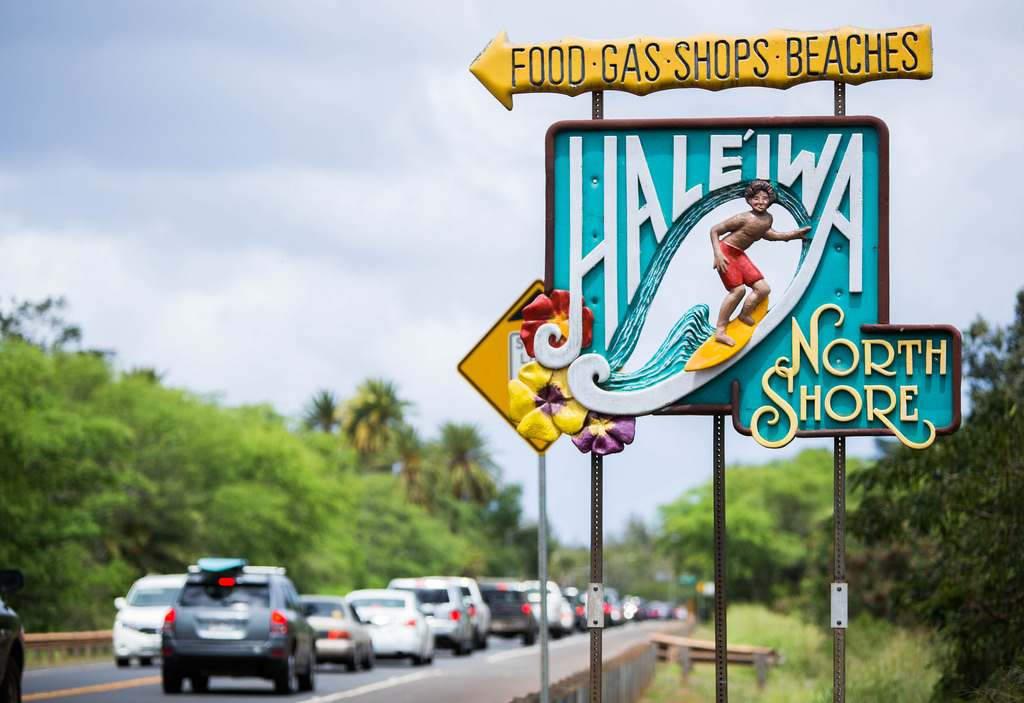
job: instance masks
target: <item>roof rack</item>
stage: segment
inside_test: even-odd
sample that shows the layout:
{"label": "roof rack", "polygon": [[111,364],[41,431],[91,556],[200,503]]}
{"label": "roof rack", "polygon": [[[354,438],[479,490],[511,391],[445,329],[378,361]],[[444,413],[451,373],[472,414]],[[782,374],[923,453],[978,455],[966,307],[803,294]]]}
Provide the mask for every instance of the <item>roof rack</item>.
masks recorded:
{"label": "roof rack", "polygon": [[248,564],[247,559],[235,558],[206,557],[198,559],[196,564],[189,566],[189,573],[208,572],[224,572],[240,570]]}

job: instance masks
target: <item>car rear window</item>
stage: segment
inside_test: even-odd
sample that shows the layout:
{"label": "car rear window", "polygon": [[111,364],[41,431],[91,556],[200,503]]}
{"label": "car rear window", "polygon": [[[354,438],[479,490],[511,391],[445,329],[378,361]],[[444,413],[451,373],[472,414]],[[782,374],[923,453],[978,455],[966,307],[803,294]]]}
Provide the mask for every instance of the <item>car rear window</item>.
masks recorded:
{"label": "car rear window", "polygon": [[325,616],[339,618],[345,618],[346,614],[344,606],[337,601],[332,601],[328,600],[322,601],[315,601],[305,600],[301,603],[310,610],[310,615],[319,616]]}
{"label": "car rear window", "polygon": [[422,604],[438,604],[447,603],[450,601],[448,589],[444,588],[417,588],[411,589],[417,596]]}
{"label": "car rear window", "polygon": [[129,606],[138,607],[170,606],[180,587],[174,586],[172,587],[149,587],[137,589],[133,592],[128,602]]}
{"label": "car rear window", "polygon": [[514,603],[518,604],[523,602],[523,595],[521,591],[511,590],[488,590],[481,591],[484,599],[488,604],[501,603]]}
{"label": "car rear window", "polygon": [[239,605],[246,605],[258,607],[269,607],[270,596],[268,584],[237,584],[233,586],[222,586],[215,583],[186,584],[182,592],[180,605],[187,606],[229,607]]}
{"label": "car rear window", "polygon": [[350,605],[356,608],[371,608],[375,607],[384,608],[404,608],[406,604],[406,600],[395,598],[375,598],[371,599],[357,599],[350,601]]}

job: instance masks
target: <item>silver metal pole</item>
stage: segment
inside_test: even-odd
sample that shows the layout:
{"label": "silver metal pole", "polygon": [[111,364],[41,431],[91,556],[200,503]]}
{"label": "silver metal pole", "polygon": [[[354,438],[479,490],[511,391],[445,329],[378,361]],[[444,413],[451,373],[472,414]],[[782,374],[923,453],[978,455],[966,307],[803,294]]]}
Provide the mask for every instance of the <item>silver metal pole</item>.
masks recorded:
{"label": "silver metal pole", "polygon": [[548,642],[547,591],[548,571],[546,501],[546,461],[544,453],[538,456],[539,511],[538,562],[540,589],[540,638],[541,662],[540,703],[549,703]]}

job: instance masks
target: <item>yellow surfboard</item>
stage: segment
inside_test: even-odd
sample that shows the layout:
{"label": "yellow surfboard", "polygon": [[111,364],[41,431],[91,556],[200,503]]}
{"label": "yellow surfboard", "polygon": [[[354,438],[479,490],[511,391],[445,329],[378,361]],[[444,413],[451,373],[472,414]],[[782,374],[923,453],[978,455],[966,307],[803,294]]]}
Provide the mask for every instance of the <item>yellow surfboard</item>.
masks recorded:
{"label": "yellow surfboard", "polygon": [[716,342],[713,335],[700,346],[690,358],[685,366],[685,371],[694,371],[708,368],[716,365],[730,358],[743,348],[749,341],[757,325],[764,317],[768,308],[768,301],[765,297],[751,313],[756,325],[750,326],[742,322],[737,318],[729,322],[726,332],[735,342],[734,346],[730,346]]}

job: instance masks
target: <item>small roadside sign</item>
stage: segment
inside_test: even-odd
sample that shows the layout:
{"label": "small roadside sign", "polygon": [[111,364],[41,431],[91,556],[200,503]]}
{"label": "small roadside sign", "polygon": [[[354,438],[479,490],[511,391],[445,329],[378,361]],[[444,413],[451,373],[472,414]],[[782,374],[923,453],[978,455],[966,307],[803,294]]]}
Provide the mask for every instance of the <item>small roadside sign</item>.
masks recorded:
{"label": "small roadside sign", "polygon": [[[537,279],[529,286],[460,362],[457,368],[459,372],[482,397],[515,429],[516,425],[509,416],[508,382],[518,377],[519,369],[533,359],[526,352],[519,334],[523,319],[523,309],[544,291],[544,283]],[[524,438],[537,453],[543,454],[553,443],[530,438]]]}

